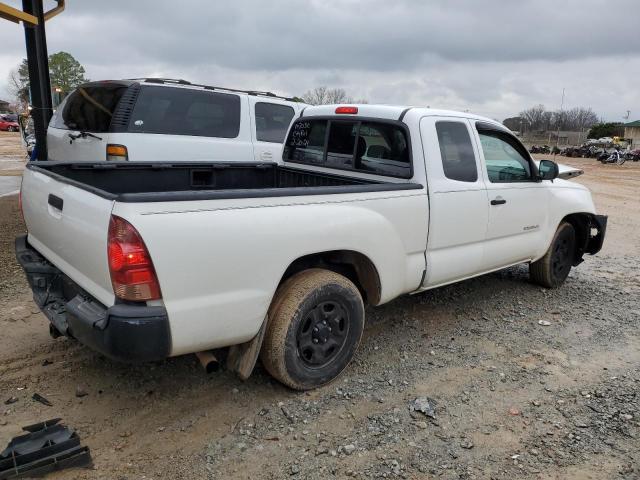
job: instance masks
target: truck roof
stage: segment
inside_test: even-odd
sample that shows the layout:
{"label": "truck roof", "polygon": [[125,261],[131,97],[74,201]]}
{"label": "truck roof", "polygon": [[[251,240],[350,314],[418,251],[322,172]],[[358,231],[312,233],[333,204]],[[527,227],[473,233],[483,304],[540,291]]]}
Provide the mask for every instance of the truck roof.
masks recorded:
{"label": "truck roof", "polygon": [[335,116],[337,107],[357,107],[357,116],[364,117],[380,118],[394,120],[401,120],[409,111],[413,114],[417,113],[420,116],[452,116],[469,118],[501,126],[501,124],[495,120],[467,112],[439,109],[434,109],[427,107],[368,104],[336,104],[332,105],[310,106],[304,109],[302,116],[306,117],[311,116]]}

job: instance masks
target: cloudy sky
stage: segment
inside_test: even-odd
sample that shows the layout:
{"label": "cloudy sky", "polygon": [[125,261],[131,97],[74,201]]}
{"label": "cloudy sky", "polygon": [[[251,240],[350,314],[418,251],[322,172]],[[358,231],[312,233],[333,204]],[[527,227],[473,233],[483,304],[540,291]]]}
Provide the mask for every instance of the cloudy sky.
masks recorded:
{"label": "cloudy sky", "polygon": [[[95,80],[147,76],[163,76],[222,86],[268,90],[287,95],[299,95],[318,85],[343,88],[354,97],[368,99],[370,103],[405,104],[467,110],[501,120],[539,102],[551,110],[559,107],[563,87],[566,91],[565,107],[590,106],[605,119],[618,122],[629,109],[633,120],[640,118],[640,0],[237,0],[233,1],[181,0],[174,9],[167,1],[133,0],[123,1],[67,0],[67,11],[47,23],[49,52],[68,51],[86,67],[88,77]],[[23,27],[0,20],[0,97],[7,97],[7,74],[25,55]],[[3,0],[16,8],[22,2]]]}

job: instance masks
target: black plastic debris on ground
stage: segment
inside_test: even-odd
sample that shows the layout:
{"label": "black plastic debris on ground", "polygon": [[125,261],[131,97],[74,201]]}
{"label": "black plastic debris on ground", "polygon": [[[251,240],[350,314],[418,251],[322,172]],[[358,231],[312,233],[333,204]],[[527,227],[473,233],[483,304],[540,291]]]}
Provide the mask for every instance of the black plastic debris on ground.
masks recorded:
{"label": "black plastic debris on ground", "polygon": [[37,477],[53,471],[74,467],[88,467],[92,465],[91,455],[88,447],[80,445],[80,438],[74,430],[60,424],[60,417],[40,423],[23,427],[23,431],[30,432],[13,438],[4,451],[0,453],[0,480]]}
{"label": "black plastic debris on ground", "polygon": [[53,406],[51,402],[48,399],[41,395],[37,393],[34,393],[32,397],[33,400],[38,402],[46,406]]}

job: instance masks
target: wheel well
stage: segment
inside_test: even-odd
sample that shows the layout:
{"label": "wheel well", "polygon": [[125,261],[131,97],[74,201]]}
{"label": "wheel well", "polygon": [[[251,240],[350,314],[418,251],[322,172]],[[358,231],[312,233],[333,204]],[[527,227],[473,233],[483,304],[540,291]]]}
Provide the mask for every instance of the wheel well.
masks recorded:
{"label": "wheel well", "polygon": [[340,250],[313,254],[301,257],[292,262],[286,270],[280,282],[281,283],[293,275],[301,271],[311,268],[322,268],[333,271],[346,277],[354,283],[360,291],[365,302],[374,305],[378,304],[380,300],[381,290],[381,286],[379,276],[376,268],[369,258],[358,252],[347,250]]}
{"label": "wheel well", "polygon": [[574,213],[563,218],[561,223],[566,222],[572,225],[574,228],[576,236],[576,249],[574,253],[574,258],[573,265],[575,266],[582,262],[583,256],[587,250],[588,245],[591,238],[592,219],[593,215],[589,213]]}

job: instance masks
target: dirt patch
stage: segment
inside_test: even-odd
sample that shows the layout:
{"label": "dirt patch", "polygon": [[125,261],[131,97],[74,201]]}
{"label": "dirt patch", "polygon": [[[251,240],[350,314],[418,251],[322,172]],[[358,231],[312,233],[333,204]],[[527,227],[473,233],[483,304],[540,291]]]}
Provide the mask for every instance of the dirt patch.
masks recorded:
{"label": "dirt patch", "polygon": [[[49,478],[226,478],[428,478],[637,479],[640,475],[639,409],[640,383],[640,257],[640,163],[604,166],[590,159],[557,159],[585,169],[585,175],[576,180],[592,188],[599,211],[610,216],[605,249],[572,271],[564,287],[551,291],[529,284],[525,265],[396,301],[367,311],[367,326],[355,360],[338,381],[309,393],[292,392],[270,378],[259,364],[253,376],[244,384],[227,372],[206,377],[192,356],[157,363],[129,366],[109,361],[69,339],[49,339],[46,321],[33,304],[25,280],[13,257],[13,237],[24,229],[15,197],[0,198],[0,331],[0,448],[25,425],[60,415],[92,449],[96,469],[60,472]],[[409,410],[409,402],[424,395],[435,403],[435,419]],[[52,408],[35,402],[30,397],[37,392],[52,401]],[[79,386],[89,394],[79,399],[74,393]],[[9,406],[3,402],[12,395],[19,400]]]}

